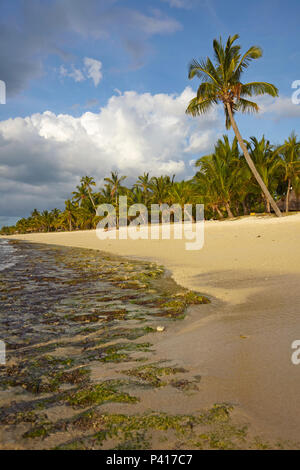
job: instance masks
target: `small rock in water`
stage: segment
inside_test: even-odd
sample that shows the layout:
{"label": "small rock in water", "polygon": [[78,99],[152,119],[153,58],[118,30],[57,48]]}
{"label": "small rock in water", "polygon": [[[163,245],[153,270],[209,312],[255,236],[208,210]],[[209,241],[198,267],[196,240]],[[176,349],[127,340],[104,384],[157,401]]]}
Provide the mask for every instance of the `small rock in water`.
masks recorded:
{"label": "small rock in water", "polygon": [[165,327],[161,326],[157,326],[157,331],[159,332],[163,332],[165,329]]}

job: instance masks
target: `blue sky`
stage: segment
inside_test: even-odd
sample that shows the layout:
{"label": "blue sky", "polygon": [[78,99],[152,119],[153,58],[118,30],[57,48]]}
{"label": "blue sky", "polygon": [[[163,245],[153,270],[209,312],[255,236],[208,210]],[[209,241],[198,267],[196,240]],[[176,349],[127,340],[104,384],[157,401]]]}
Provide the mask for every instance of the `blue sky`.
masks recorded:
{"label": "blue sky", "polygon": [[[239,33],[243,49],[257,43],[264,49],[264,57],[252,64],[245,76],[246,81],[262,80],[274,83],[280,89],[280,97],[277,101],[261,99],[262,113],[260,117],[237,117],[244,138],[264,133],[272,141],[278,143],[299,127],[300,107],[291,103],[291,83],[300,78],[299,0],[256,0],[249,2],[214,0],[151,0],[147,1],[125,0],[2,0],[0,8],[0,78],[7,83],[7,104],[0,106],[0,181],[3,193],[0,204],[0,220],[25,215],[34,207],[43,208],[62,207],[64,199],[83,173],[92,172],[100,183],[111,167],[133,176],[153,168],[157,172],[176,172],[181,178],[192,176],[192,161],[211,150],[215,139],[225,131],[223,120],[219,110],[205,122],[179,117],[192,93],[186,87],[196,90],[198,80],[188,81],[187,67],[190,60],[212,54],[212,39]],[[114,124],[117,115],[115,133],[111,135],[112,149],[102,143]],[[168,140],[175,134],[171,147],[160,131],[165,126]],[[10,190],[15,191],[19,187],[9,207],[7,203]],[[88,151],[87,165],[83,165],[77,148],[83,156]],[[105,128],[111,118],[111,128]],[[76,139],[76,149],[70,146]],[[104,136],[101,142],[96,134]],[[171,134],[169,126],[175,126]],[[143,145],[147,156],[143,156]]]}

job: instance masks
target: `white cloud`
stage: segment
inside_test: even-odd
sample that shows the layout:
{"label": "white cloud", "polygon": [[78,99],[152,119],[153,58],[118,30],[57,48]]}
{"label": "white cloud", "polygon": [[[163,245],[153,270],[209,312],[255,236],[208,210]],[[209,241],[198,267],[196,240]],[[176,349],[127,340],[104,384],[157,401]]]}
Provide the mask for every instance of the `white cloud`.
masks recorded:
{"label": "white cloud", "polygon": [[102,65],[101,61],[91,58],[85,57],[84,62],[86,70],[87,76],[93,80],[95,87],[97,87],[100,82],[102,78],[102,73],[101,71]]}
{"label": "white cloud", "polygon": [[127,2],[112,0],[101,1],[97,0],[59,0],[45,1],[38,0],[16,2],[14,21],[9,21],[9,17],[5,11],[1,11],[1,27],[0,32],[1,42],[5,47],[0,48],[1,79],[9,83],[8,92],[9,96],[15,95],[27,87],[31,80],[43,76],[43,64],[47,57],[54,54],[60,57],[70,57],[70,48],[69,36],[73,35],[76,41],[80,40],[82,44],[89,40],[93,40],[98,46],[103,47],[96,41],[103,40],[113,40],[117,48],[123,51],[124,58],[133,62],[133,66],[141,66],[145,61],[149,49],[151,36],[159,34],[171,34],[181,29],[181,24],[175,19],[154,11],[149,14],[141,12],[137,9],[123,5]]}
{"label": "white cloud", "polygon": [[72,65],[71,70],[71,72],[69,74],[70,77],[74,79],[75,82],[81,82],[85,80],[85,78],[81,70],[80,69],[76,69],[74,65]]}
{"label": "white cloud", "polygon": [[56,115],[49,111],[24,118],[11,119],[0,122],[0,165],[1,169],[0,194],[0,215],[24,215],[35,207],[40,208],[63,207],[63,200],[68,197],[81,176],[87,174],[94,176],[99,184],[112,169],[117,169],[132,179],[146,171],[153,175],[174,174],[182,178],[191,174],[190,161],[211,150],[223,121],[219,117],[217,108],[205,117],[191,118],[185,114],[186,107],[195,92],[188,86],[180,95],[159,94],[153,95],[149,93],[139,94],[134,91],[128,91],[118,96],[112,96],[105,107],[101,108],[99,113],[86,112],[80,118],[65,114]]}
{"label": "white cloud", "polygon": [[210,149],[211,145],[212,139],[214,139],[216,135],[215,131],[207,130],[209,131],[207,131],[203,133],[196,132],[192,134],[191,135],[189,139],[189,144],[185,149],[184,151],[188,153],[194,153],[194,154],[198,153],[203,152]]}
{"label": "white cloud", "polygon": [[62,64],[59,70],[61,77],[68,77],[72,78],[76,82],[81,82],[87,79],[86,77],[90,79],[94,82],[95,87],[98,86],[103,76],[101,71],[102,65],[101,61],[92,58],[84,57],[84,67],[82,70],[74,66],[74,64],[71,65],[71,69],[69,70]]}
{"label": "white cloud", "polygon": [[71,68],[69,71],[64,65],[61,65],[60,70],[60,75],[63,77],[68,77],[72,78],[75,82],[81,82],[85,80],[85,78],[81,70],[80,69],[76,69],[76,68],[72,63]]}
{"label": "white cloud", "polygon": [[292,92],[290,97],[282,96],[275,98],[270,97],[266,96],[261,97],[256,100],[260,108],[260,112],[258,115],[258,117],[268,113],[272,119],[277,121],[284,118],[291,118],[300,117],[300,105],[297,105],[292,102]]}

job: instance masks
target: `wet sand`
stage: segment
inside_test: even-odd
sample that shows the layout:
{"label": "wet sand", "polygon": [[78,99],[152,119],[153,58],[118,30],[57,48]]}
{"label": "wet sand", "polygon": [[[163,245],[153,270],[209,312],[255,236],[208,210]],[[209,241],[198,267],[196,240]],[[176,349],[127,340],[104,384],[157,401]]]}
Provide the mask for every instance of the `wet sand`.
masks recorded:
{"label": "wet sand", "polygon": [[191,312],[185,319],[163,334],[155,346],[157,357],[166,356],[182,367],[186,367],[194,374],[202,375],[199,399],[199,409],[213,403],[226,401],[238,405],[241,414],[249,419],[253,427],[264,431],[265,435],[274,438],[299,440],[300,431],[300,367],[291,363],[291,343],[300,337],[300,214],[279,219],[271,218],[247,218],[236,221],[205,222],[205,245],[201,251],[185,251],[185,240],[98,240],[95,231],[61,233],[20,235],[13,237],[33,242],[97,249],[116,254],[151,260],[163,265],[172,272],[175,281],[183,286],[211,296],[213,304],[206,306],[205,313]]}

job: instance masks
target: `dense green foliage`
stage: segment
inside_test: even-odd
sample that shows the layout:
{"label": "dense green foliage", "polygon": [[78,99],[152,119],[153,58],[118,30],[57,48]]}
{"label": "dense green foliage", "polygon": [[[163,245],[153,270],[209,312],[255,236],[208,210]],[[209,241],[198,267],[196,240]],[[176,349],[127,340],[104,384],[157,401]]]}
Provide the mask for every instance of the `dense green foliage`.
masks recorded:
{"label": "dense green foliage", "polygon": [[[110,177],[104,179],[105,183],[99,190],[95,190],[96,185],[93,178],[85,176],[72,194],[71,199],[66,200],[64,210],[55,209],[41,212],[35,209],[30,217],[20,219],[15,226],[1,228],[1,235],[7,234],[33,232],[42,232],[91,229],[95,228],[100,219],[96,213],[96,207],[102,203],[112,204],[118,211],[118,196],[126,195],[128,199],[128,205],[142,203],[150,209],[151,204],[178,204],[183,208],[184,204],[192,204],[201,203],[205,204],[205,215],[206,219],[246,215],[252,212],[270,212],[270,205],[248,166],[239,149],[236,138],[231,143],[228,136],[224,135],[223,139],[219,139],[212,154],[203,156],[196,161],[197,172],[191,180],[185,181],[175,181],[175,177],[171,178],[167,176],[150,177],[148,173],[138,177],[137,181],[130,187],[124,186],[125,177],[112,172]],[[272,195],[277,200],[285,197],[293,189],[296,195],[300,199],[300,143],[293,132],[290,137],[280,146],[274,146],[264,136],[259,140],[253,136],[246,144],[250,154],[262,178]]]}

